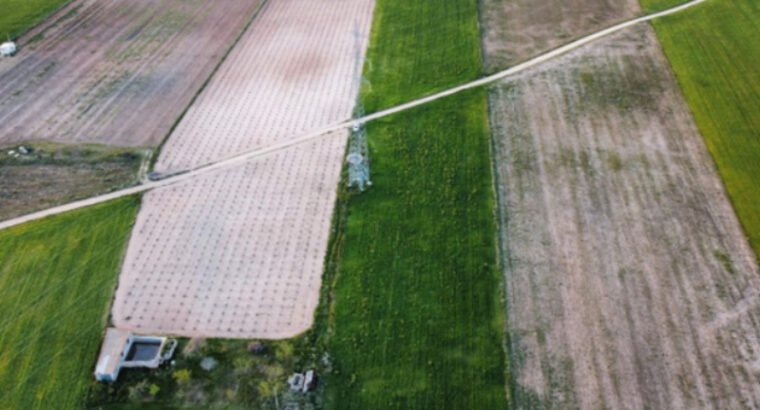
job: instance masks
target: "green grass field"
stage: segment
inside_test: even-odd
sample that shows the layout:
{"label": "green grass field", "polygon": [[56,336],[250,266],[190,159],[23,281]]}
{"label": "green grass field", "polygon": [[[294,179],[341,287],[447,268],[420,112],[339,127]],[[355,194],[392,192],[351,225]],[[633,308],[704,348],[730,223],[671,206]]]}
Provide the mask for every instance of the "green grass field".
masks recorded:
{"label": "green grass field", "polygon": [[[716,163],[734,207],[756,253],[760,255],[760,68],[760,2],[753,0],[711,0],[687,11],[655,21],[654,25],[666,55],[672,66],[698,126]],[[643,6],[647,7],[658,0],[643,0]]]}
{"label": "green grass field", "polygon": [[70,0],[0,0],[0,42],[5,41],[8,37],[15,38],[32,26],[38,23]]}
{"label": "green grass field", "polygon": [[[485,90],[478,90],[450,98],[370,124],[368,130],[372,162],[373,188],[348,200],[344,232],[338,236],[340,252],[328,344],[335,368],[327,381],[326,402],[328,408],[385,409],[471,408],[486,409],[505,408],[507,403],[504,344],[504,308],[501,302],[501,279],[496,260],[496,230],[490,156],[490,138]],[[481,68],[476,0],[410,2],[378,1],[366,74],[372,86],[363,89],[363,100],[370,111],[425,94],[433,90],[479,76]]]}
{"label": "green grass field", "polygon": [[639,3],[641,3],[642,11],[646,14],[648,14],[664,10],[686,3],[691,0],[643,0]]}
{"label": "green grass field", "polygon": [[367,112],[372,112],[432,93],[439,90],[477,78],[482,75],[477,0],[453,0],[397,1],[381,0],[376,3],[365,74],[370,84],[365,84],[362,94]]}
{"label": "green grass field", "polygon": [[92,375],[126,240],[138,206],[138,198],[128,198],[27,224],[0,232],[0,318],[0,409],[73,409],[81,407]]}
{"label": "green grass field", "polygon": [[490,409],[505,408],[505,360],[503,348],[504,310],[500,300],[501,279],[496,264],[494,205],[489,154],[489,138],[484,91],[478,90],[380,121],[369,126],[373,159],[373,188],[349,201],[344,250],[335,291],[335,331],[329,347],[338,373],[329,379],[327,401],[333,408],[380,409],[408,409],[459,408]]}

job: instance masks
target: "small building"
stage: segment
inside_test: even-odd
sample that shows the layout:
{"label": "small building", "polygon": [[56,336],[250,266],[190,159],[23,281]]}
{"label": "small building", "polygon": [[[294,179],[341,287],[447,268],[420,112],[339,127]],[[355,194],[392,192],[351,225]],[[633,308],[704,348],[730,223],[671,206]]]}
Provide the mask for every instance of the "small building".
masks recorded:
{"label": "small building", "polygon": [[307,393],[313,390],[317,387],[317,378],[316,373],[312,370],[308,370],[305,374],[301,373],[295,373],[290,376],[287,381],[291,390],[295,392]]}
{"label": "small building", "polygon": [[177,344],[176,340],[155,336],[146,336],[136,335],[129,331],[112,328],[108,328],[101,349],[95,371],[96,380],[104,382],[113,382],[117,380],[121,368],[130,368],[141,367],[155,369],[165,362],[171,359]]}
{"label": "small building", "polygon": [[12,56],[16,53],[17,49],[16,45],[13,41],[8,41],[1,44],[0,45],[0,56],[4,57],[8,57]]}
{"label": "small building", "polygon": [[287,381],[289,386],[291,390],[295,392],[299,392],[303,390],[304,384],[304,375],[300,373],[295,373],[289,377]]}

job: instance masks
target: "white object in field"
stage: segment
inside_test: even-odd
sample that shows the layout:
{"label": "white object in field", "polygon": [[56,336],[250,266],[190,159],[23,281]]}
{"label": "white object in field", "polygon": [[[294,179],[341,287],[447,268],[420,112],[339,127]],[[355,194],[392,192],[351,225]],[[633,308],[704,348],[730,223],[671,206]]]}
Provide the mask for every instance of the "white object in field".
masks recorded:
{"label": "white object in field", "polygon": [[306,393],[315,389],[316,387],[317,379],[314,371],[312,370],[308,370],[305,375],[304,382],[302,390],[303,393]]}
{"label": "white object in field", "polygon": [[17,47],[15,43],[11,41],[7,41],[9,42],[5,42],[0,45],[0,55],[4,57],[8,57],[13,56],[16,52],[17,51]]}

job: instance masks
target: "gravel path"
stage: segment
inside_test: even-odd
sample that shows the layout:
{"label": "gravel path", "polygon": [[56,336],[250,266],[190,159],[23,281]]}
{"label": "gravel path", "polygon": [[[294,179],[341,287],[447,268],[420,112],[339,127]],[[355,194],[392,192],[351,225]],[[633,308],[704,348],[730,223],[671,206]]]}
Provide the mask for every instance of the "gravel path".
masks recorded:
{"label": "gravel path", "polygon": [[487,85],[498,81],[544,63],[589,43],[634,25],[679,12],[702,3],[707,0],[695,0],[686,4],[657,13],[624,22],[582,38],[511,68],[469,83],[465,84],[385,110],[358,119],[342,121],[308,133],[299,137],[287,140],[264,148],[260,148],[218,159],[211,163],[200,165],[193,169],[170,176],[160,181],[148,182],[138,186],[91,198],[74,202],[1,222],[0,229],[4,229],[31,221],[81,208],[122,197],[188,181],[202,174],[217,172],[222,169],[239,166],[255,158],[269,155],[326,135],[331,132],[348,128],[358,123],[364,123],[402,112],[463,91]]}

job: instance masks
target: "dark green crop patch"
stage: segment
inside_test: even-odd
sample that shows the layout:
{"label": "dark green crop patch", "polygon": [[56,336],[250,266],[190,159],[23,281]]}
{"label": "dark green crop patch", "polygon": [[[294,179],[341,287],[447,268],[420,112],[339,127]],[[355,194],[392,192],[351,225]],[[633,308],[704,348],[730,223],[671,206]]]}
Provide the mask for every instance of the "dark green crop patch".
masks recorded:
{"label": "dark green crop patch", "polygon": [[367,112],[372,112],[427,95],[446,88],[478,78],[482,73],[477,0],[380,1],[375,6],[372,31],[365,69],[366,80],[362,93]]}
{"label": "dark green crop patch", "polygon": [[336,290],[335,333],[331,338],[330,351],[335,361],[336,373],[329,378],[328,402],[334,408],[386,409],[441,408],[504,408],[506,404],[503,343],[504,321],[500,287],[501,279],[496,260],[494,206],[489,155],[489,139],[484,92],[479,90],[402,114],[370,126],[374,184],[371,190],[349,201],[345,243]]}

